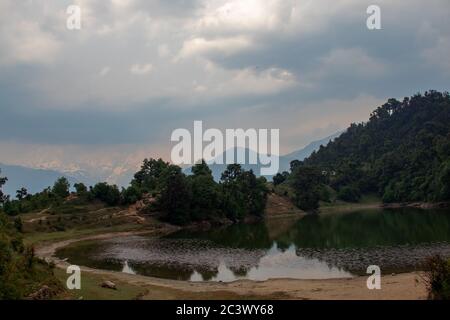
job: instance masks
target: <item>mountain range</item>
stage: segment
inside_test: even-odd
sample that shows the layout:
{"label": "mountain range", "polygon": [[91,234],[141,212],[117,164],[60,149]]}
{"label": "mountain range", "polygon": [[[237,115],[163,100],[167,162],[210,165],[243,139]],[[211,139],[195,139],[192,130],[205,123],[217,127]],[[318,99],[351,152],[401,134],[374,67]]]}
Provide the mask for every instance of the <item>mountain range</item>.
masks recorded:
{"label": "mountain range", "polygon": [[[310,156],[313,152],[318,150],[322,145],[325,146],[337,137],[342,134],[342,132],[338,132],[323,139],[312,142],[303,148],[279,157],[279,168],[278,172],[289,171],[290,169],[290,162],[294,160],[299,160],[301,161]],[[216,181],[220,180],[222,174],[225,170],[227,166],[226,164],[220,164],[214,163],[216,159],[224,159],[224,154],[221,154],[213,160],[207,162],[207,163],[211,170],[213,176]],[[258,164],[253,164],[241,163],[242,168],[246,170],[252,170],[259,177],[261,168],[265,166],[258,161]],[[236,156],[237,151],[243,151],[245,155],[245,159],[249,159],[249,155],[256,155],[258,160],[259,158],[258,154],[254,151],[249,149],[243,149],[235,148],[234,153]],[[186,174],[191,174],[191,167],[188,167],[182,170]],[[269,180],[271,180],[273,176],[264,176]]]}
{"label": "mountain range", "polygon": [[[8,181],[3,188],[4,193],[14,196],[17,190],[23,187],[27,188],[29,193],[37,193],[48,187],[53,185],[58,178],[63,176],[67,178],[73,187],[73,183],[82,182],[88,185],[93,185],[98,182],[107,181],[111,183],[109,178],[114,174],[114,183],[120,186],[127,186],[131,180],[135,171],[131,169],[126,170],[121,167],[121,170],[99,170],[95,172],[92,170],[82,170],[82,169],[67,171],[60,171],[56,170],[31,168],[23,166],[2,164],[0,162],[1,175],[7,177]],[[343,132],[339,132],[323,139],[312,142],[303,148],[286,155],[279,157],[280,165],[279,172],[289,171],[291,161],[296,160],[302,160],[309,156],[314,151],[318,150],[322,144],[325,146],[332,140]],[[219,181],[222,173],[226,168],[225,164],[211,164],[209,165],[213,173],[214,178]],[[242,167],[246,170],[252,169],[258,176],[262,165],[258,163],[254,165],[243,164]],[[191,174],[191,166],[182,170],[187,174]],[[244,151],[247,159],[249,154],[254,151],[247,149]],[[265,178],[271,179],[272,175]]]}

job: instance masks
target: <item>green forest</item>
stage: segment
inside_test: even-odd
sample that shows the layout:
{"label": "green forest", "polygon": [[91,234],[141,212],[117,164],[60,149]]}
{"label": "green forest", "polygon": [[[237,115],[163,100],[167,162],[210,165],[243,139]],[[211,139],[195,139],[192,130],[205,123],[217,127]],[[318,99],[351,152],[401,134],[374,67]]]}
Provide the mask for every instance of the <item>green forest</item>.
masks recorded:
{"label": "green forest", "polygon": [[[136,174],[128,187],[120,190],[117,186],[102,182],[88,188],[82,183],[74,183],[75,192],[71,194],[70,190],[71,186],[66,178],[62,177],[57,180],[53,186],[33,195],[28,193],[25,187],[17,190],[15,199],[1,194],[1,203],[0,210],[13,217],[23,213],[46,209],[52,212],[63,212],[72,213],[74,205],[99,201],[108,206],[127,206],[135,203],[145,197],[151,200],[146,209],[149,212],[158,213],[162,220],[179,225],[197,221],[220,219],[227,219],[235,222],[240,221],[249,216],[263,217],[268,191],[265,178],[257,178],[253,172],[244,170],[237,164],[229,165],[223,173],[220,183],[214,181],[211,170],[204,161],[195,165],[192,169],[192,175],[185,175],[179,166],[173,165],[160,159],[145,159],[140,170]],[[0,184],[7,183],[7,178],[1,178]],[[70,203],[66,200],[71,197]],[[21,218],[17,218],[18,224]]]}
{"label": "green forest", "polygon": [[318,208],[320,200],[329,201],[330,192],[335,192],[338,199],[349,202],[358,202],[364,194],[377,194],[385,203],[418,202],[442,202],[450,200],[450,95],[446,92],[429,91],[423,94],[418,94],[400,101],[391,99],[371,113],[369,121],[351,125],[344,133],[326,146],[321,146],[319,150],[303,161],[291,161],[291,173],[278,174],[274,179],[274,185],[285,184],[294,189],[294,200],[301,209],[313,210]]}

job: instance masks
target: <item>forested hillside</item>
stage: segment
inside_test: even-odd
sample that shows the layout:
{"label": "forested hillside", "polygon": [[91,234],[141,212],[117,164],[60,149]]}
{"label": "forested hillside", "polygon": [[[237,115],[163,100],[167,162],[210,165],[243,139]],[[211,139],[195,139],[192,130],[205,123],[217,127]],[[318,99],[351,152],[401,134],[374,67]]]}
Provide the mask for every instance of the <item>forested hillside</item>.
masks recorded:
{"label": "forested hillside", "polygon": [[293,162],[293,167],[299,166],[316,167],[329,178],[328,183],[336,191],[342,200],[357,201],[362,194],[374,192],[381,196],[384,202],[437,201],[450,201],[450,95],[430,90],[423,95],[419,94],[401,101],[391,99],[372,113],[369,122],[351,125],[346,132],[325,147],[322,147],[303,162]]}

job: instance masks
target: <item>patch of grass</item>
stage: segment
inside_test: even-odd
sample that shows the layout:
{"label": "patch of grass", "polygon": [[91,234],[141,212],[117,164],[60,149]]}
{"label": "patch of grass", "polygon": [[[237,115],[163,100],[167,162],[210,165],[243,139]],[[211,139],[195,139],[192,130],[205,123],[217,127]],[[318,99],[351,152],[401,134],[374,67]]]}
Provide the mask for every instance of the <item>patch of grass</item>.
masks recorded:
{"label": "patch of grass", "polygon": [[288,197],[292,199],[294,196],[294,191],[287,183],[283,183],[274,187],[273,188],[276,194],[282,196]]}
{"label": "patch of grass", "polygon": [[[132,300],[144,295],[147,291],[145,288],[127,283],[116,279],[111,279],[111,277],[100,275],[88,272],[82,272],[81,279],[81,290],[68,290],[63,294],[56,298],[59,299],[73,299],[77,300],[81,299],[86,300]],[[56,277],[63,283],[65,284],[69,275],[64,270],[58,269],[55,273]],[[101,285],[106,280],[112,281],[117,285],[117,290],[102,288]]]}
{"label": "patch of grass", "polygon": [[329,203],[324,202],[320,202],[320,209],[319,207],[320,212],[324,212],[329,213],[333,212],[348,211],[364,209],[369,208],[379,208],[382,204],[381,199],[375,195],[363,195],[360,200],[360,201],[356,203],[352,203],[339,200]]}
{"label": "patch of grass", "polygon": [[101,227],[86,229],[75,228],[63,231],[57,232],[44,232],[28,233],[24,235],[24,240],[25,244],[30,245],[44,242],[59,241],[71,239],[76,239],[81,238],[87,236],[105,233],[118,232],[136,231],[145,230],[149,226],[130,223],[128,224],[116,225],[109,227]]}
{"label": "patch of grass", "polygon": [[64,288],[62,284],[55,276],[55,274],[58,270],[53,266],[48,264],[44,261],[37,259],[35,259],[32,270],[27,273],[22,274],[24,277],[22,281],[21,286],[26,289],[24,296],[26,297],[42,288],[44,286],[48,286],[51,292],[55,293],[59,292],[60,293],[64,292]]}

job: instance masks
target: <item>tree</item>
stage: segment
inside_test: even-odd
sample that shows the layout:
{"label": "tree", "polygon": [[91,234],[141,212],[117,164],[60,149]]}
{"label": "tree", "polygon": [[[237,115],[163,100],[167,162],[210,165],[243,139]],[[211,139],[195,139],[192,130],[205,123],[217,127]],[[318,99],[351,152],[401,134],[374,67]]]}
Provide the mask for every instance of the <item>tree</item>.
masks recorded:
{"label": "tree", "polygon": [[285,181],[286,181],[289,175],[289,173],[285,171],[282,173],[277,173],[273,178],[273,182],[274,186],[280,185],[281,184]]}
{"label": "tree", "polygon": [[221,197],[222,201],[222,208],[228,218],[234,221],[238,221],[242,219],[247,215],[263,216],[267,198],[266,178],[256,178],[252,170],[248,171],[243,170],[239,164],[229,164],[222,175],[221,181],[222,191]]}
{"label": "tree", "polygon": [[116,185],[109,185],[105,182],[101,182],[103,183],[98,183],[93,187],[92,191],[93,197],[104,202],[108,205],[110,206],[114,206],[119,204],[121,199],[121,195],[120,191]]}
{"label": "tree", "polygon": [[134,180],[130,183],[146,192],[150,192],[160,188],[159,184],[163,174],[165,170],[169,167],[169,163],[166,162],[161,159],[156,160],[154,159],[144,159],[143,163],[140,170],[134,175]]}
{"label": "tree", "polygon": [[230,183],[235,182],[242,173],[243,171],[240,164],[229,164],[226,169],[222,174],[221,177],[221,181],[225,183]]}
{"label": "tree", "polygon": [[66,177],[60,177],[55,183],[52,189],[52,192],[56,195],[61,198],[65,198],[69,195],[69,191],[70,185]]}
{"label": "tree", "polygon": [[190,206],[191,216],[192,220],[204,220],[216,215],[219,208],[219,188],[212,175],[212,172],[203,159],[202,162],[192,167],[192,176],[187,177],[191,191],[191,202]]}
{"label": "tree", "polygon": [[23,187],[22,188],[16,191],[16,197],[19,201],[25,198],[28,194],[27,189]]}
{"label": "tree", "polygon": [[85,185],[82,183],[76,183],[75,182],[74,187],[78,196],[83,196],[87,194],[87,189],[86,185]]}
{"label": "tree", "polygon": [[349,202],[358,202],[361,196],[359,189],[354,186],[345,186],[341,188],[338,193],[338,198],[341,200]]}
{"label": "tree", "polygon": [[122,188],[121,195],[121,200],[123,204],[133,204],[140,200],[142,196],[142,194],[139,189],[136,186],[132,185],[127,188]]}
{"label": "tree", "polygon": [[294,160],[290,162],[290,169],[292,173],[297,167],[301,165],[301,161],[297,160]]}
{"label": "tree", "polygon": [[222,209],[228,218],[234,221],[237,221],[244,218],[246,214],[245,197],[240,188],[239,179],[243,172],[240,164],[229,164],[226,169],[221,176],[221,200],[222,204],[221,205]]}
{"label": "tree", "polygon": [[[3,193],[2,189],[3,185],[7,182],[7,178],[6,177],[2,177],[0,176],[0,205],[3,204],[6,199],[6,197]],[[1,168],[0,170],[0,174],[1,174]]]}
{"label": "tree", "polygon": [[196,176],[204,175],[213,177],[212,176],[212,172],[211,170],[204,160],[203,158],[200,163],[194,165],[191,170],[193,175]]}
{"label": "tree", "polygon": [[294,201],[297,206],[301,209],[305,211],[315,211],[319,206],[319,202],[321,195],[321,189],[324,178],[320,169],[316,167],[311,166],[299,165],[294,170],[291,175],[291,185],[293,188],[295,196]]}
{"label": "tree", "polygon": [[168,221],[172,223],[181,225],[187,223],[191,220],[190,211],[191,196],[190,189],[187,182],[186,176],[181,171],[180,167],[171,165],[166,168],[162,174],[162,181],[163,187],[161,191],[159,202],[160,206],[167,214]]}
{"label": "tree", "polygon": [[268,191],[266,185],[267,180],[263,177],[257,178],[254,174],[252,170],[248,171],[244,171],[239,178],[239,190],[243,193],[245,201],[246,210],[248,214],[258,216],[262,216],[266,205],[267,195]]}

